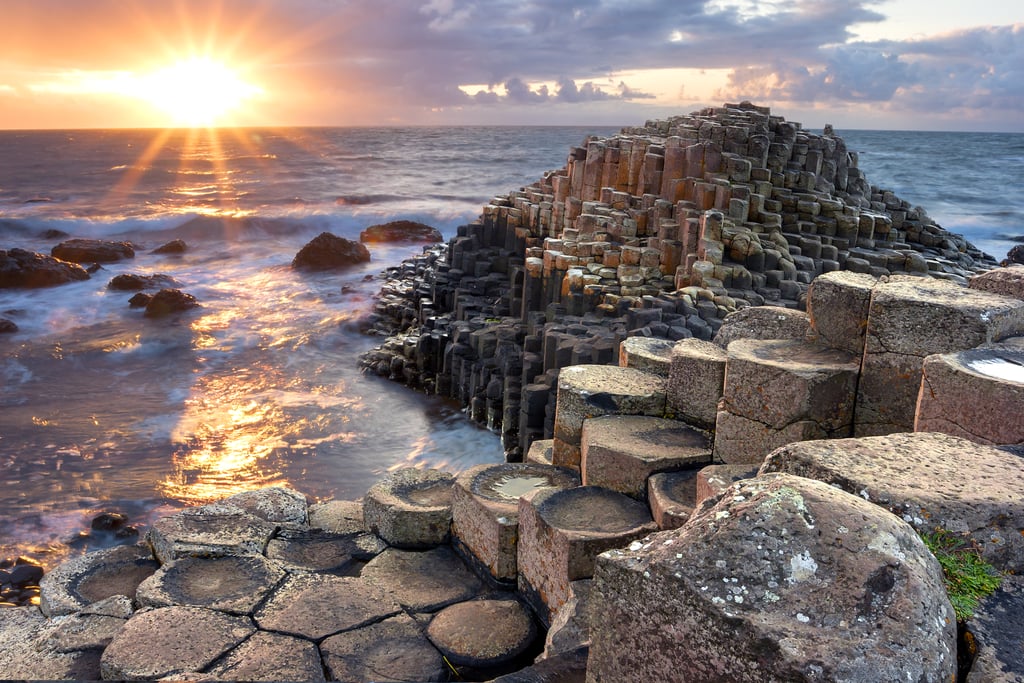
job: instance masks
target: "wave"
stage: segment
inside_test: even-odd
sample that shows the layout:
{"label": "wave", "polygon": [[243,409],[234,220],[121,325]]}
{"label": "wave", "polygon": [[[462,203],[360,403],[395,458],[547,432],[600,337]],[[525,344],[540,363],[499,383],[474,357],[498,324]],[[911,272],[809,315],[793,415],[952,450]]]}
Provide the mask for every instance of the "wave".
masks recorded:
{"label": "wave", "polygon": [[400,201],[407,198],[400,195],[388,194],[354,194],[352,195],[344,195],[338,196],[335,200],[335,204],[341,206],[359,206]]}

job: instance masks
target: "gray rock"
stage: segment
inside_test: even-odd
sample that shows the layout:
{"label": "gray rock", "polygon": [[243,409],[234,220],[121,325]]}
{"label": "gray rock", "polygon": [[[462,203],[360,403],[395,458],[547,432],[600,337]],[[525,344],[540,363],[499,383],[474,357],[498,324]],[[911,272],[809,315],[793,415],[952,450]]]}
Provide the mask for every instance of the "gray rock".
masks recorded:
{"label": "gray rock", "polygon": [[731,342],[740,339],[758,339],[762,340],[779,339],[787,339],[804,340],[810,330],[810,318],[806,313],[777,306],[758,306],[738,310],[727,315],[712,342],[726,349]]}
{"label": "gray rock", "polygon": [[387,550],[368,563],[362,570],[361,577],[366,581],[379,587],[405,608],[414,612],[432,612],[454,603],[472,599],[480,593],[483,587],[480,580],[469,570],[458,556],[447,546],[425,551]]}
{"label": "gray rock", "polygon": [[247,556],[187,557],[165,565],[138,586],[137,598],[140,605],[155,607],[178,605],[190,605],[242,615],[251,615],[254,609],[285,576],[285,571],[276,563],[258,555]]}
{"label": "gray rock", "polygon": [[323,665],[316,645],[306,640],[280,634],[258,631],[209,669],[208,674],[223,680],[266,681],[307,681],[316,682],[325,680]]}
{"label": "gray rock", "polygon": [[706,501],[684,527],[634,542],[628,549],[608,551],[599,557],[594,580],[588,681],[726,680],[731,681],[949,681],[956,677],[956,620],[945,593],[941,569],[913,529],[885,510],[821,482],[788,475],[772,475],[737,482],[715,501]]}
{"label": "gray rock", "polygon": [[161,519],[154,523],[147,535],[156,557],[163,563],[190,556],[210,556],[262,554],[269,540],[277,529],[277,525],[250,514],[238,506],[221,503],[186,509],[176,514]]}
{"label": "gray rock", "polygon": [[283,525],[305,525],[308,519],[306,498],[302,493],[287,487],[270,487],[239,493],[224,499],[222,503],[236,506],[255,516],[272,523]]}
{"label": "gray rock", "polygon": [[452,474],[434,469],[404,468],[393,472],[375,484],[368,490],[363,502],[363,517],[367,528],[394,547],[413,549],[434,547],[445,543],[449,540],[451,523],[451,490],[454,479]]}
{"label": "gray rock", "polygon": [[116,596],[134,598],[139,584],[156,571],[159,566],[149,547],[141,545],[117,547],[95,551],[64,562],[45,575],[40,582],[40,609],[47,617],[76,613],[95,603]]}
{"label": "gray rock", "polygon": [[256,614],[255,618],[261,629],[317,640],[339,632],[359,627],[398,614],[402,608],[380,588],[359,578],[304,573],[290,575]]}
{"label": "gray rock", "polygon": [[347,534],[365,531],[362,502],[356,501],[329,500],[308,507],[308,523],[311,528],[319,528],[325,531],[337,534]]}
{"label": "gray rock", "polygon": [[107,680],[154,679],[176,674],[202,671],[220,657],[250,636],[255,630],[250,619],[196,607],[175,606],[139,611],[132,617],[104,651],[101,660],[101,674]]}
{"label": "gray rock", "polygon": [[886,436],[794,443],[776,450],[766,458],[760,473],[785,472],[826,482],[887,509],[923,533],[942,528],[975,541],[985,559],[999,568],[1017,572],[1024,571],[1024,505],[1024,471],[1021,458],[995,447],[977,444],[965,439],[938,433],[905,433]]}
{"label": "gray rock", "polygon": [[981,602],[973,617],[966,622],[966,629],[975,648],[974,659],[965,683],[1018,683],[1024,680],[1024,579],[1018,576],[1005,576],[999,590]]}
{"label": "gray rock", "polygon": [[969,283],[970,288],[1009,296],[1019,299],[1024,299],[1024,268],[1016,267],[1004,267],[990,270],[970,278]]}
{"label": "gray rock", "polygon": [[50,624],[54,627],[39,642],[46,649],[59,653],[70,653],[86,650],[102,650],[107,646],[126,624],[126,618],[87,614],[75,614],[54,618]]}
{"label": "gray rock", "polygon": [[[344,534],[326,533],[318,529],[282,532],[267,543],[266,556],[292,570],[315,571],[328,571],[339,574],[345,574],[357,572],[361,562],[367,561],[386,549],[386,545],[374,536],[367,534],[354,533]],[[367,547],[367,542],[376,540],[371,549]]]}
{"label": "gray rock", "polygon": [[377,623],[341,633],[326,639],[319,646],[331,680],[346,681],[385,681],[392,682],[415,681],[448,681],[449,671],[437,649],[432,646],[411,617],[403,614]]}
{"label": "gray rock", "polygon": [[83,650],[58,651],[46,643],[61,624],[55,620],[49,620],[35,607],[13,607],[0,609],[0,672],[6,680],[98,680],[100,676],[100,650],[92,648]]}

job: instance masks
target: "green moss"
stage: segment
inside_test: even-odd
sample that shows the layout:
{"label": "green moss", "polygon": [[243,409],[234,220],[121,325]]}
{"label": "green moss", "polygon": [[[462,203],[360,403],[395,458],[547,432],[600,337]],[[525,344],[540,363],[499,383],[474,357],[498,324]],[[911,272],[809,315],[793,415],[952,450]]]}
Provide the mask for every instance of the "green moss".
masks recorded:
{"label": "green moss", "polygon": [[944,529],[939,529],[934,532],[920,535],[925,544],[936,558],[943,570],[947,593],[959,621],[964,621],[970,618],[978,606],[980,601],[997,590],[1002,580],[1001,574],[991,565],[983,560],[976,546],[969,544],[962,538]]}

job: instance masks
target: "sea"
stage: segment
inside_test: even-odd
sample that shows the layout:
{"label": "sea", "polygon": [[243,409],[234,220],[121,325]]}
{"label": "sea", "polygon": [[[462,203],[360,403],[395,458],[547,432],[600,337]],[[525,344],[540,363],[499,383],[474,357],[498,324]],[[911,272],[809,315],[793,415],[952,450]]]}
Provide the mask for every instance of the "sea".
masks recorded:
{"label": "sea", "polygon": [[[565,165],[567,154],[589,135],[614,135],[617,127],[526,127],[295,128],[282,129],[0,131],[0,248],[18,247],[46,253],[65,236],[132,241],[136,258],[104,266],[87,281],[38,290],[0,290],[0,316],[15,322],[20,331],[0,337],[0,558],[27,555],[51,567],[66,557],[111,541],[87,535],[91,519],[103,512],[121,512],[138,528],[182,508],[262,486],[290,486],[314,501],[358,498],[386,473],[400,467],[434,467],[453,471],[504,460],[498,435],[470,423],[458,405],[360,372],[358,357],[381,341],[360,331],[383,281],[382,271],[423,250],[420,245],[372,245],[370,263],[335,272],[306,274],[289,268],[296,251],[324,230],[353,240],[367,226],[404,218],[429,223],[449,238],[493,197],[524,186]],[[840,131],[870,181],[925,209],[936,222],[999,258],[1024,234],[1024,134]],[[106,289],[111,278],[121,273],[166,274],[200,302],[200,308],[179,318],[150,320],[127,304],[131,294]],[[182,255],[155,255],[152,249],[179,237],[189,246]]]}

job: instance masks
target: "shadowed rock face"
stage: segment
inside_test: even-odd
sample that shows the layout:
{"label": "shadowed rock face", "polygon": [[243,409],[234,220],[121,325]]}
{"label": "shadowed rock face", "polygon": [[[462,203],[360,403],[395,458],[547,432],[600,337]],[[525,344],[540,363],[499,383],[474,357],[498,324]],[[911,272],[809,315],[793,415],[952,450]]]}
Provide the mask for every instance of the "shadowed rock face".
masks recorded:
{"label": "shadowed rock face", "polygon": [[770,680],[953,680],[956,665],[955,618],[943,588],[941,568],[911,527],[879,507],[823,483],[789,475],[770,475],[738,482],[717,498],[705,502],[685,526],[632,543],[628,549],[608,551],[598,558],[592,597],[592,643],[587,678],[591,683],[628,680],[677,680],[681,672],[687,680],[765,681]]}
{"label": "shadowed rock face", "polygon": [[16,287],[35,288],[47,287],[89,279],[89,273],[81,266],[51,256],[47,256],[21,249],[0,250],[0,288],[12,288]]}
{"label": "shadowed rock face", "polygon": [[370,255],[368,249],[360,243],[342,238],[324,231],[300,249],[293,260],[292,267],[296,269],[316,271],[347,267],[356,264],[370,261]]}
{"label": "shadowed rock face", "polygon": [[134,247],[128,242],[84,239],[72,239],[64,241],[52,248],[51,255],[62,260],[78,263],[110,263],[135,257]]}
{"label": "shadowed rock face", "polygon": [[391,242],[422,242],[435,243],[443,241],[443,237],[437,229],[425,224],[413,221],[400,220],[371,226],[363,230],[360,234],[360,242],[368,243]]}

